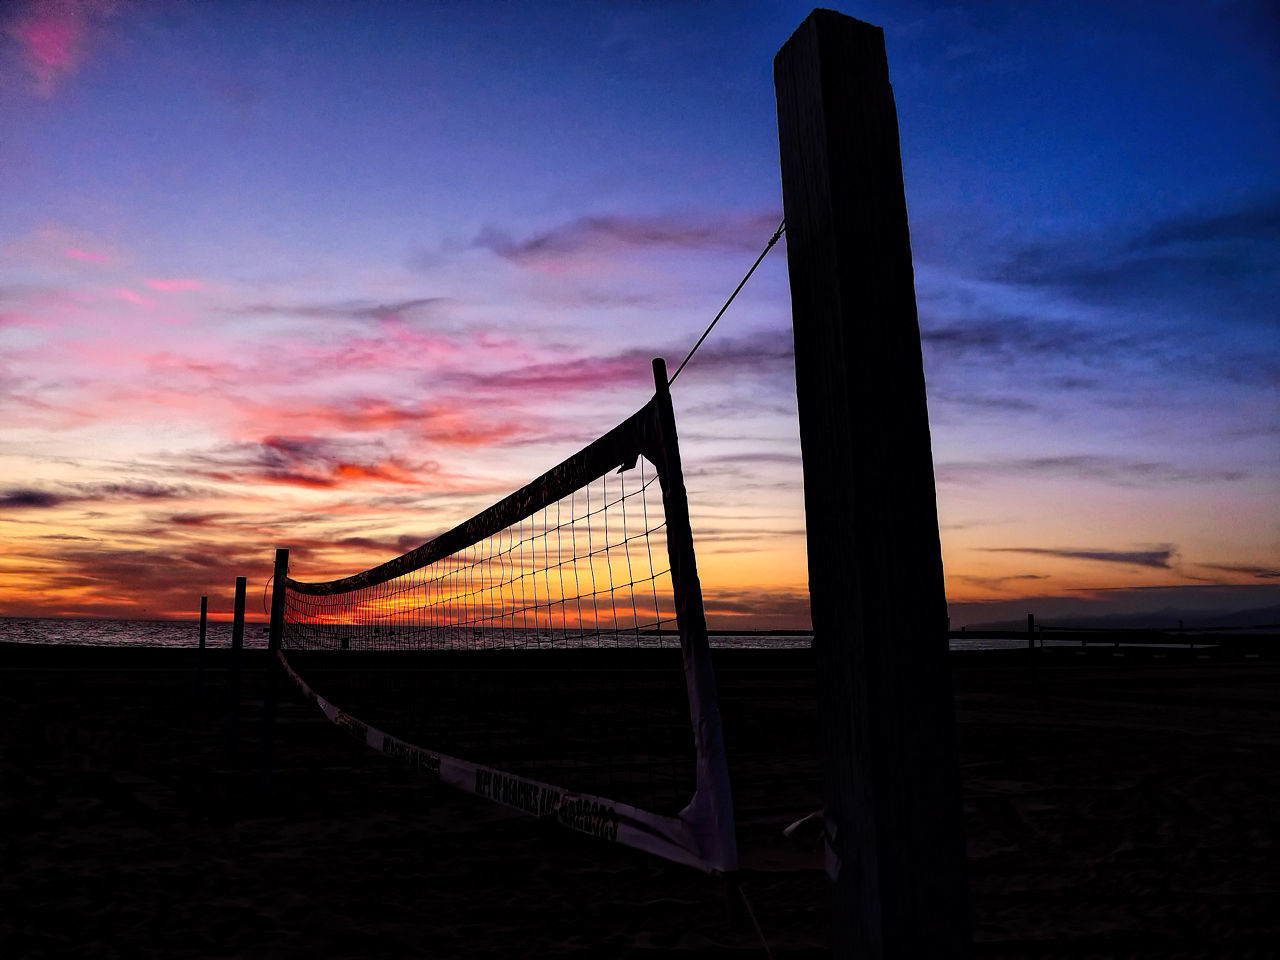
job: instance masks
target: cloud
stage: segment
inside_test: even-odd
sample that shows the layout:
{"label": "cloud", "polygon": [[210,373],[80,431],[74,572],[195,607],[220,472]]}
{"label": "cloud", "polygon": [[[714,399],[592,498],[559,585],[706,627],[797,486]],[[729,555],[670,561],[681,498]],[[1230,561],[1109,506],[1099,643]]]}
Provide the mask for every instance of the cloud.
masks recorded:
{"label": "cloud", "polygon": [[329,489],[367,481],[408,485],[422,485],[438,471],[438,465],[431,463],[413,463],[389,454],[378,444],[345,443],[325,438],[309,436],[269,436],[258,442],[228,446],[207,454],[198,454],[189,458],[187,467],[210,479],[226,482],[267,482],[319,489]]}
{"label": "cloud", "polygon": [[1047,575],[1035,574],[1017,574],[1019,575],[998,576],[961,575],[955,578],[959,582],[995,590],[1004,590],[1007,583],[1048,579]]}
{"label": "cloud", "polygon": [[1115,563],[1162,569],[1172,569],[1177,556],[1177,550],[1174,545],[1166,544],[1148,550],[1128,551],[1118,551],[1101,549],[1071,548],[1060,549],[1023,547],[982,548],[985,552],[1014,553],[1052,557],[1066,559],[1081,559],[1109,563]]}
{"label": "cloud", "polygon": [[182,513],[170,515],[168,522],[179,526],[196,527],[204,527],[213,525],[227,518],[229,514],[219,513]]}
{"label": "cloud", "polygon": [[392,301],[360,300],[348,300],[325,303],[283,303],[264,301],[231,308],[227,312],[237,315],[252,316],[272,315],[324,320],[382,321],[400,320],[451,301],[447,297],[419,297]]}
{"label": "cloud", "polygon": [[144,280],[144,284],[151,289],[163,292],[198,291],[205,289],[205,285],[202,281],[192,278],[149,278]]}
{"label": "cloud", "polygon": [[121,596],[137,595],[140,585],[145,585],[145,603],[154,610],[184,609],[190,602],[190,598],[230,585],[236,576],[254,574],[251,581],[259,582],[256,569],[270,564],[265,551],[257,544],[220,543],[213,549],[212,545],[194,544],[179,550],[165,549],[68,545],[31,558],[41,565],[40,578],[47,607],[57,608],[69,602],[75,608],[94,610],[95,600],[106,600],[118,608]]}
{"label": "cloud", "polygon": [[773,212],[753,215],[693,217],[644,217],[613,215],[582,217],[563,223],[541,233],[518,240],[495,227],[486,227],[476,238],[474,246],[489,249],[506,260],[519,264],[541,264],[551,261],[561,261],[587,252],[594,256],[618,251],[657,248],[680,250],[751,250],[759,248],[779,221],[779,215]]}
{"label": "cloud", "polygon": [[745,466],[750,469],[765,463],[792,466],[801,466],[803,457],[799,451],[776,452],[760,451],[700,456],[697,460],[709,469],[713,470],[737,466]]}
{"label": "cloud", "polygon": [[609,355],[582,357],[528,364],[491,373],[456,373],[448,376],[450,383],[467,388],[499,392],[504,395],[518,392],[522,395],[554,396],[586,390],[596,390],[608,385],[633,385],[653,382],[650,365],[651,351],[633,349]]}
{"label": "cloud", "polygon": [[777,553],[779,540],[790,538],[805,539],[807,532],[803,527],[790,528],[772,527],[762,525],[734,527],[716,527],[697,523],[694,536],[699,552],[708,554],[721,553],[737,556],[745,553],[766,552]]}
{"label": "cloud", "polygon": [[[108,265],[119,265],[127,261],[116,240],[87,231],[58,223],[46,222],[22,235],[0,244],[0,250],[6,260],[64,273],[69,269],[76,274],[86,275],[85,267],[99,268]],[[27,283],[9,286],[10,290],[23,295],[54,295],[66,300],[83,298],[84,291],[63,289]],[[0,57],[0,88],[4,85],[3,67],[5,62]],[[100,276],[100,270],[87,271],[88,276]],[[0,54],[4,45],[0,36]]]}
{"label": "cloud", "polygon": [[363,536],[352,536],[339,538],[331,542],[333,546],[358,548],[382,556],[391,557],[400,555],[416,548],[433,539],[432,535],[407,534],[394,537],[379,538]]}
{"label": "cloud", "polygon": [[3,31],[20,49],[35,92],[41,97],[50,97],[62,81],[76,74],[84,60],[92,28],[116,13],[121,4],[116,0],[32,0],[25,3],[15,2],[3,22]]}
{"label": "cloud", "polygon": [[940,403],[980,410],[985,410],[1010,413],[1015,412],[1032,412],[1040,409],[1039,404],[1023,398],[996,395],[964,394],[945,392],[939,392],[934,395]]}
{"label": "cloud", "polygon": [[716,587],[704,589],[705,612],[713,628],[730,628],[742,618],[750,618],[753,624],[766,629],[771,626],[778,629],[789,627],[804,628],[810,624],[810,600],[808,591],[772,588],[756,588],[748,590],[737,590]]}
{"label": "cloud", "polygon": [[1245,206],[1224,211],[1196,212],[1165,220],[1131,240],[1128,248],[1137,251],[1162,250],[1188,245],[1236,242],[1280,244],[1280,193],[1256,198]]}
{"label": "cloud", "polygon": [[[794,343],[791,329],[789,324],[783,328],[758,331],[738,337],[713,335],[698,348],[681,377],[698,372],[709,375],[710,380],[727,375],[747,373],[755,376],[765,372],[792,376],[794,360]],[[670,357],[668,361],[669,375],[673,375],[684,357],[682,353]]]}
{"label": "cloud", "polygon": [[275,419],[316,433],[337,430],[347,432],[378,432],[410,427],[415,437],[437,444],[468,447],[486,447],[509,440],[518,433],[529,431],[533,418],[524,415],[518,420],[504,416],[496,417],[483,413],[480,404],[443,399],[431,403],[399,404],[375,397],[361,397],[328,404],[315,404],[272,413]]}
{"label": "cloud", "polygon": [[105,253],[85,250],[75,246],[66,246],[64,250],[65,255],[71,259],[86,263],[99,264],[110,262],[112,257]]}
{"label": "cloud", "polygon": [[0,491],[0,509],[17,509],[24,508],[45,509],[75,502],[129,502],[168,499],[186,499],[210,494],[186,485],[170,485],[149,481],[131,481],[127,482],[98,482],[75,484],[63,484],[60,489],[51,490],[36,488],[12,488]]}
{"label": "cloud", "polygon": [[[469,390],[495,390],[506,394],[514,391],[522,395],[557,396],[575,392],[598,390],[608,386],[638,386],[652,383],[652,358],[665,355],[668,361],[668,376],[674,374],[685,355],[659,346],[626,349],[615,353],[532,363],[484,374],[455,373],[444,376],[450,383]],[[792,338],[789,330],[769,330],[734,338],[728,337],[705,341],[680,377],[706,376],[712,380],[743,373],[759,376],[762,372],[789,373],[792,354]]]}
{"label": "cloud", "polygon": [[1280,569],[1249,564],[1226,564],[1200,563],[1195,566],[1230,573],[1253,577],[1259,579],[1280,579]]}
{"label": "cloud", "polygon": [[1022,357],[1054,359],[1093,359],[1101,354],[1138,345],[1135,335],[1096,332],[1076,322],[1028,318],[1021,316],[1007,316],[980,320],[963,320],[936,326],[926,324],[921,331],[922,342],[927,350],[953,358],[964,359],[974,356],[1010,360]]}
{"label": "cloud", "polygon": [[141,306],[149,306],[153,302],[130,289],[121,287],[112,291],[115,297],[126,302]]}
{"label": "cloud", "polygon": [[1243,470],[1190,468],[1162,461],[1143,461],[1102,455],[1066,455],[1060,456],[981,461],[957,461],[938,463],[936,470],[937,481],[948,483],[971,483],[984,477],[1003,475],[1094,480],[1125,486],[1137,486],[1173,482],[1203,483],[1212,482],[1232,482],[1246,479],[1250,475]]}
{"label": "cloud", "polygon": [[963,275],[924,264],[919,272],[922,344],[931,386],[964,395],[973,382],[1004,385],[1007,393],[1039,400],[1048,414],[1062,409],[1053,399],[1064,390],[1095,392],[1095,400],[1124,397],[1133,404],[1138,381],[1185,396],[1192,381],[1226,382],[1251,387],[1280,384],[1280,340],[1274,336],[1275,307],[1280,285],[1280,194],[1267,194],[1238,205],[1193,211],[1155,223],[1137,221],[1084,235],[1060,236],[1026,245],[1007,245],[984,264],[967,265]]}
{"label": "cloud", "polygon": [[1014,252],[996,272],[998,279],[1017,284],[1051,287],[1083,301],[1113,304],[1122,299],[1161,302],[1173,307],[1187,300],[1198,306],[1212,304],[1244,321],[1270,322],[1280,267],[1280,194],[1256,196],[1240,206],[1227,209],[1191,211],[1116,238],[1090,236],[1028,246]]}
{"label": "cloud", "polygon": [[15,488],[0,492],[0,508],[47,508],[57,506],[73,498],[44,490],[23,488]]}

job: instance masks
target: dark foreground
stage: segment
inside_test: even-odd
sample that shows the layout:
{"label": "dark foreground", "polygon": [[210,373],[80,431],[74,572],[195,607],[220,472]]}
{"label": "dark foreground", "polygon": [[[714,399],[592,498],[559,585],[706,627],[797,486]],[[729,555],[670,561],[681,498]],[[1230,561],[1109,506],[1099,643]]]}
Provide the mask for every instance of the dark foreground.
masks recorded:
{"label": "dark foreground", "polygon": [[[0,647],[0,957],[764,956],[753,931],[728,911],[720,882],[690,870],[569,833],[428,782],[342,735],[288,689],[281,709],[273,790],[266,796],[256,788],[261,672],[246,671],[239,751],[223,743],[223,672],[211,668],[201,695],[186,651],[37,650]],[[1280,663],[1273,659],[1229,660],[1039,651],[1032,671],[1029,651],[953,656],[978,957],[1270,957],[1280,955],[1280,874],[1275,843],[1280,810]],[[728,661],[719,672],[745,866],[743,886],[776,957],[824,956],[824,881],[812,854],[781,838],[781,827],[817,807],[810,673],[801,656]]]}

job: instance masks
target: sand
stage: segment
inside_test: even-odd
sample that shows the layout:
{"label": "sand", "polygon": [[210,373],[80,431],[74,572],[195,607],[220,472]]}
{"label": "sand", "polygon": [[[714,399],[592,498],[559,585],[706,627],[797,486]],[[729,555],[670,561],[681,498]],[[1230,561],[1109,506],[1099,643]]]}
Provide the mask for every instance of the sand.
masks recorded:
{"label": "sand", "polygon": [[[246,671],[239,751],[225,747],[221,661],[211,665],[201,694],[186,651],[34,651],[0,649],[0,957],[277,957],[764,956],[753,930],[727,910],[722,884],[695,871],[576,835],[437,785],[348,739],[290,691],[281,707],[273,789],[266,795],[256,785],[261,673]],[[1030,670],[1027,652],[953,655],[975,923],[975,955],[995,957],[1263,957],[1280,955],[1280,880],[1275,843],[1280,807],[1280,663],[1272,659],[1218,661],[1175,652],[1161,659],[1054,651]],[[743,885],[776,957],[826,956],[824,881],[811,853],[780,837],[783,825],[817,807],[810,674],[801,656],[725,667],[720,681],[744,859]]]}

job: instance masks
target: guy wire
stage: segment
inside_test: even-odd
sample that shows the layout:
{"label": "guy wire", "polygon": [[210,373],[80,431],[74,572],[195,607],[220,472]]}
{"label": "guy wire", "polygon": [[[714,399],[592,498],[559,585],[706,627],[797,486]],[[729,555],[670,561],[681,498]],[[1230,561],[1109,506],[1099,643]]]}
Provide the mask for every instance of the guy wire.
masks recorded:
{"label": "guy wire", "polygon": [[668,380],[668,385],[673,383],[716,324],[767,254],[771,250],[785,230],[785,218],[750,268],[693,347]]}

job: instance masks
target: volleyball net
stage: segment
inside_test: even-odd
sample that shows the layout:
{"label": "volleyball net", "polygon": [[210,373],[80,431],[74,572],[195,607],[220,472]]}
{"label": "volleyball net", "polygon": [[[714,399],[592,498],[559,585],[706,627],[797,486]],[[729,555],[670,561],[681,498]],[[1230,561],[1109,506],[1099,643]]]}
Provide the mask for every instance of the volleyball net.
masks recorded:
{"label": "volleyball net", "polygon": [[319,584],[280,576],[273,605],[272,644],[284,670],[330,719],[369,744],[459,788],[581,832],[711,871],[732,871],[737,862],[733,812],[712,666],[665,365],[655,360],[656,395],[639,411],[568,459],[494,505],[412,551],[355,575]]}

